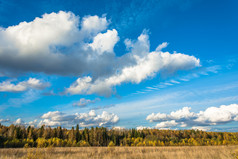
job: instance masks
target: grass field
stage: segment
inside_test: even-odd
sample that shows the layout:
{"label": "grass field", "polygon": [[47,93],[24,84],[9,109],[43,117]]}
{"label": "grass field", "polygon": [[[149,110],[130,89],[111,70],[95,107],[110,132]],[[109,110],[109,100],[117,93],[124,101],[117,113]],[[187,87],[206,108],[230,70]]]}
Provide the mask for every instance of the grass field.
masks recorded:
{"label": "grass field", "polygon": [[182,147],[109,147],[78,147],[56,148],[16,148],[0,149],[0,158],[3,159],[24,158],[39,159],[51,158],[56,159],[60,159],[64,158],[68,159],[81,158],[104,158],[108,159],[111,158],[120,159],[131,158],[135,159],[142,158],[152,159],[156,158],[160,159],[184,159],[182,158],[189,159],[194,159],[192,158],[198,159],[202,158],[207,159],[222,159],[237,158],[238,146],[199,146],[187,147]]}

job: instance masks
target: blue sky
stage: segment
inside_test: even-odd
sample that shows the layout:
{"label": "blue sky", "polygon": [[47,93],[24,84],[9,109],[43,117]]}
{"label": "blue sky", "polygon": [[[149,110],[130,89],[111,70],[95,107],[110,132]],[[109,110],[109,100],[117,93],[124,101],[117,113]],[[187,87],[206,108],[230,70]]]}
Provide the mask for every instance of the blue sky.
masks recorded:
{"label": "blue sky", "polygon": [[197,129],[213,131],[237,131],[238,111],[238,65],[237,43],[238,31],[238,2],[234,0],[224,1],[220,0],[212,1],[197,0],[193,1],[186,0],[124,1],[72,1],[60,0],[42,1],[12,0],[6,1],[0,0],[0,122],[7,125],[12,123],[16,124],[41,126],[40,125],[71,127],[78,123],[82,127],[98,126],[132,128],[185,129]]}

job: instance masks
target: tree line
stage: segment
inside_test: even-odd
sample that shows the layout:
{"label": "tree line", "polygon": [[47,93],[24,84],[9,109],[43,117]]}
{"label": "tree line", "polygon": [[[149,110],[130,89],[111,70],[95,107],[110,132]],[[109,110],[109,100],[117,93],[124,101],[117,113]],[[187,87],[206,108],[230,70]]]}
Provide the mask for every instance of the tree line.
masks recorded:
{"label": "tree line", "polygon": [[114,129],[110,129],[103,127],[99,127],[85,128],[82,130],[79,129],[79,125],[70,129],[62,128],[60,127],[54,128],[43,126],[37,128],[30,126],[27,127],[16,125],[5,126],[0,124],[0,147],[3,148],[30,147],[74,147],[97,146],[188,146],[223,145],[238,145],[238,133],[224,132],[208,132],[196,130],[169,130],[147,129],[140,130],[132,129],[126,129],[120,130]]}

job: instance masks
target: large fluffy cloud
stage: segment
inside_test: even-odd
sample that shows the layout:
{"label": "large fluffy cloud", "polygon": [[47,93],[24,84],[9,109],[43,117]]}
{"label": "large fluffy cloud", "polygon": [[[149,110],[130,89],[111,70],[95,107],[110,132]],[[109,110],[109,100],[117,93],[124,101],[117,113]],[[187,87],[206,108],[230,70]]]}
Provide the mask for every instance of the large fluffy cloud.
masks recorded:
{"label": "large fluffy cloud", "polygon": [[29,78],[28,80],[20,82],[16,84],[13,84],[12,81],[8,80],[6,81],[2,81],[4,82],[0,83],[0,92],[20,92],[25,91],[29,89],[43,89],[51,84],[47,83],[44,83],[39,80],[40,79],[33,78]]}
{"label": "large fluffy cloud", "polygon": [[[91,94],[96,93],[100,95],[104,95],[107,96],[111,94],[114,86],[120,85],[122,83],[128,82],[135,83],[139,83],[143,80],[156,75],[156,73],[164,71],[171,73],[180,70],[185,70],[200,66],[200,61],[193,56],[189,56],[184,54],[178,53],[174,53],[172,54],[168,52],[163,52],[160,50],[168,44],[163,43],[157,47],[156,51],[149,52],[149,47],[150,47],[148,34],[144,31],[138,38],[135,42],[127,39],[125,42],[130,52],[125,55],[119,59],[119,63],[121,68],[117,69],[114,73],[109,76],[100,78],[94,79],[90,76],[81,77],[76,80],[66,91],[67,93],[74,94]],[[125,62],[128,64],[123,64]]]}
{"label": "large fluffy cloud", "polygon": [[224,123],[232,121],[238,121],[238,105],[236,104],[232,104],[227,106],[226,105],[222,105],[219,107],[210,107],[205,110],[206,111],[201,111],[197,114],[198,118],[194,121],[205,123],[210,123],[214,124],[219,123]]}
{"label": "large fluffy cloud", "polygon": [[70,127],[76,124],[79,124],[81,128],[82,127],[99,126],[111,126],[119,121],[119,117],[116,115],[112,113],[107,113],[109,112],[104,111],[100,114],[97,115],[94,110],[89,111],[91,112],[86,113],[82,113],[78,114],[78,113],[71,115],[67,115],[58,111],[50,112],[47,113],[41,116],[42,119],[44,119],[39,122],[39,125],[54,126],[61,126]]}
{"label": "large fluffy cloud", "polygon": [[175,127],[179,125],[179,127],[188,127],[200,129],[209,129],[209,128],[205,126],[211,126],[223,124],[234,121],[238,121],[238,104],[232,104],[228,105],[222,105],[219,107],[210,107],[203,111],[198,112],[200,113],[190,112],[191,108],[187,107],[185,107],[179,110],[171,112],[170,114],[161,113],[157,113],[157,114],[153,113],[147,116],[146,120],[148,120],[151,122],[159,122],[156,126],[156,128],[164,128]]}
{"label": "large fluffy cloud", "polygon": [[[94,73],[99,68],[103,70],[104,69],[113,62],[113,56],[109,55],[102,55],[102,51],[113,52],[114,44],[118,41],[117,30],[107,30],[107,32],[103,34],[98,32],[104,31],[109,24],[106,17],[88,16],[82,18],[81,23],[78,16],[76,16],[71,12],[65,12],[61,11],[57,13],[45,14],[41,18],[36,18],[30,22],[22,22],[15,26],[11,26],[7,28],[0,28],[0,67],[2,72],[6,71],[23,72],[43,72],[49,74],[57,74],[64,75],[68,74],[79,75],[83,73]],[[103,65],[98,62],[104,60],[105,63]]]}
{"label": "large fluffy cloud", "polygon": [[[79,76],[79,79],[66,90],[67,93],[74,94],[90,94],[97,93],[103,95],[110,95],[114,86],[119,85],[124,82],[140,83],[143,80],[154,76],[159,72],[172,73],[179,70],[184,70],[191,69],[200,65],[200,60],[192,56],[187,55],[180,53],[176,53],[162,52],[161,50],[168,45],[164,43],[158,46],[155,51],[150,51],[150,47],[149,36],[145,30],[136,40],[125,39],[125,43],[126,47],[129,52],[119,57],[114,52],[114,47],[119,39],[118,33],[116,29],[107,30],[109,23],[105,17],[91,16],[86,16],[81,19],[71,12],[65,12],[61,11],[57,13],[45,14],[41,18],[36,18],[30,22],[23,22],[15,26],[11,26],[7,28],[0,28],[0,72],[43,72],[49,74],[72,75]],[[82,75],[90,75],[85,77]]]}
{"label": "large fluffy cloud", "polygon": [[48,54],[49,52],[50,46],[61,45],[65,46],[69,45],[75,41],[75,35],[78,31],[78,18],[73,14],[69,12],[68,13],[62,12],[57,13],[45,14],[40,18],[36,18],[31,22],[21,22],[20,24],[6,28],[6,29],[2,28],[1,33],[1,42],[5,42],[1,44],[1,54],[4,54],[5,49],[11,49],[17,51],[15,55],[21,56],[32,55],[41,53]]}

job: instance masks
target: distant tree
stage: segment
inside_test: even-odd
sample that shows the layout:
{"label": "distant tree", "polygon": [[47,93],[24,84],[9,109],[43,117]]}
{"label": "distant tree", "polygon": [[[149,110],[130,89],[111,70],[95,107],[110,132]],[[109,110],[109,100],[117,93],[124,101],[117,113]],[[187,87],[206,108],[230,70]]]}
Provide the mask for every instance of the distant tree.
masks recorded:
{"label": "distant tree", "polygon": [[57,129],[57,138],[63,139],[63,132],[61,126],[58,126]]}
{"label": "distant tree", "polygon": [[79,130],[79,125],[77,123],[76,130],[76,140],[77,144],[81,139],[81,136]]}
{"label": "distant tree", "polygon": [[74,129],[74,128],[73,126],[69,133],[69,139],[73,144],[74,140],[76,140]]}

